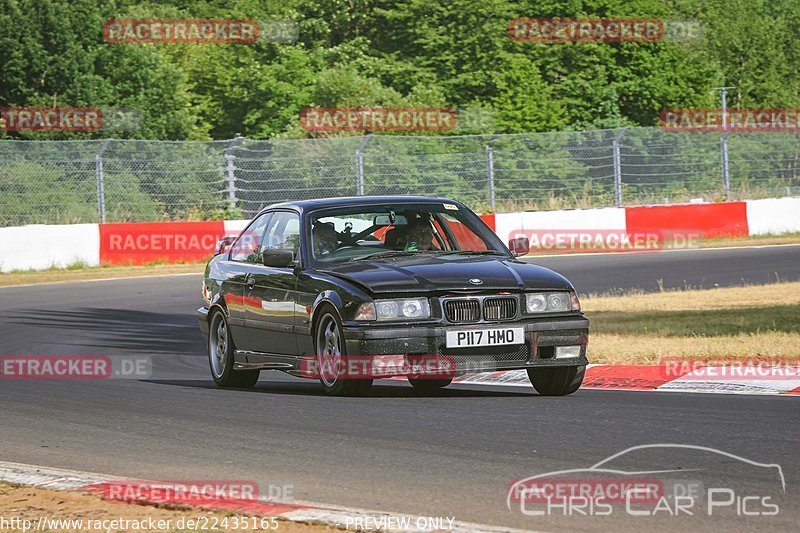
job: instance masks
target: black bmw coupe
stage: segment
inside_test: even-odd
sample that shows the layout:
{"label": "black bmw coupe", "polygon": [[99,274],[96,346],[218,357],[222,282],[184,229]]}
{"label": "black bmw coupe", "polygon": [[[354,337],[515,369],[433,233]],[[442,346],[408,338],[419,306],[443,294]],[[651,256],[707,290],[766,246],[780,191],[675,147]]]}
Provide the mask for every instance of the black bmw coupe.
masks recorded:
{"label": "black bmw coupe", "polygon": [[566,395],[579,389],[587,363],[588,323],[571,282],[554,271],[516,259],[528,251],[528,240],[520,236],[509,243],[510,250],[476,214],[459,202],[441,198],[390,196],[318,199],[275,204],[261,211],[237,238],[223,237],[205,271],[202,306],[197,315],[206,341],[213,380],[222,387],[252,387],[263,369],[318,379],[329,394],[364,394],[377,378],[403,376],[415,387],[430,392],[449,385],[454,377],[475,372],[525,369],[535,389],[543,395]]}

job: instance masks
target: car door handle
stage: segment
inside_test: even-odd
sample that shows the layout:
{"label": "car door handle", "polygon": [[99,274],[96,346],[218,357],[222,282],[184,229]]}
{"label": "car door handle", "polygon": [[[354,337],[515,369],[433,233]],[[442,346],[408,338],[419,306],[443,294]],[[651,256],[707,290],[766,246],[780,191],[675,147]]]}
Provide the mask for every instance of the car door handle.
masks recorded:
{"label": "car door handle", "polygon": [[255,285],[255,278],[252,274],[248,274],[245,279],[246,288],[250,290],[254,289]]}

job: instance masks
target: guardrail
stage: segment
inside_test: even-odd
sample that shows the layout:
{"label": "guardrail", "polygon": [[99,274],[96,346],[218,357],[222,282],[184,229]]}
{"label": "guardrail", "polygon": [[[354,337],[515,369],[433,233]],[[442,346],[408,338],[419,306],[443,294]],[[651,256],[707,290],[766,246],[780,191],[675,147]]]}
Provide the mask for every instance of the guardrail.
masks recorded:
{"label": "guardrail", "polygon": [[[34,225],[0,228],[0,272],[66,267],[78,263],[88,266],[119,264],[144,264],[154,262],[181,262],[202,261],[209,258],[218,239],[225,235],[236,235],[244,229],[249,220],[226,221]],[[713,203],[698,203],[652,206],[502,213],[482,215],[483,219],[505,243],[518,234],[529,232],[545,232],[554,238],[579,232],[591,232],[633,235],[656,231],[665,234],[691,234],[700,238],[727,236],[746,236],[800,232],[800,198],[781,198]]]}

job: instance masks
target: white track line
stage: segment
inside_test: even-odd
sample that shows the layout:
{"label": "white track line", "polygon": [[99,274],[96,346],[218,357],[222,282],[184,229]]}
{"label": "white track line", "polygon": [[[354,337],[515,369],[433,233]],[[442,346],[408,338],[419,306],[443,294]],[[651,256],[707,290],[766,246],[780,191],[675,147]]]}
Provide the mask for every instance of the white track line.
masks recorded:
{"label": "white track line", "polygon": [[156,274],[151,274],[136,276],[131,276],[89,279],[50,281],[46,282],[0,286],[0,290],[5,289],[12,288],[31,287],[64,284],[83,283],[128,280],[137,279],[160,278],[186,276],[202,276],[204,272],[190,272],[188,273]]}

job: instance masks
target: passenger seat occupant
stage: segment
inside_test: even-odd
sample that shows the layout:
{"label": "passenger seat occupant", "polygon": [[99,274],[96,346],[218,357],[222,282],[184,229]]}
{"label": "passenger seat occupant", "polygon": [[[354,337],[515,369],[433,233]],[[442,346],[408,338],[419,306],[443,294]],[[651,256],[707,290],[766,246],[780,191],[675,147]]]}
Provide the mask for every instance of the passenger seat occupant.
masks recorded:
{"label": "passenger seat occupant", "polygon": [[318,258],[318,257],[326,255],[336,250],[338,246],[338,235],[334,227],[328,223],[318,223],[313,226],[312,233],[312,240],[314,256]]}
{"label": "passenger seat occupant", "polygon": [[406,235],[405,250],[408,251],[419,251],[432,250],[433,232],[430,223],[426,222],[420,222],[410,227]]}
{"label": "passenger seat occupant", "polygon": [[407,249],[408,238],[409,232],[413,231],[415,226],[420,225],[429,225],[431,217],[429,213],[425,213],[412,210],[404,210],[403,213],[406,223],[401,225],[394,226],[386,232],[384,240],[384,246],[389,249],[402,250]]}

